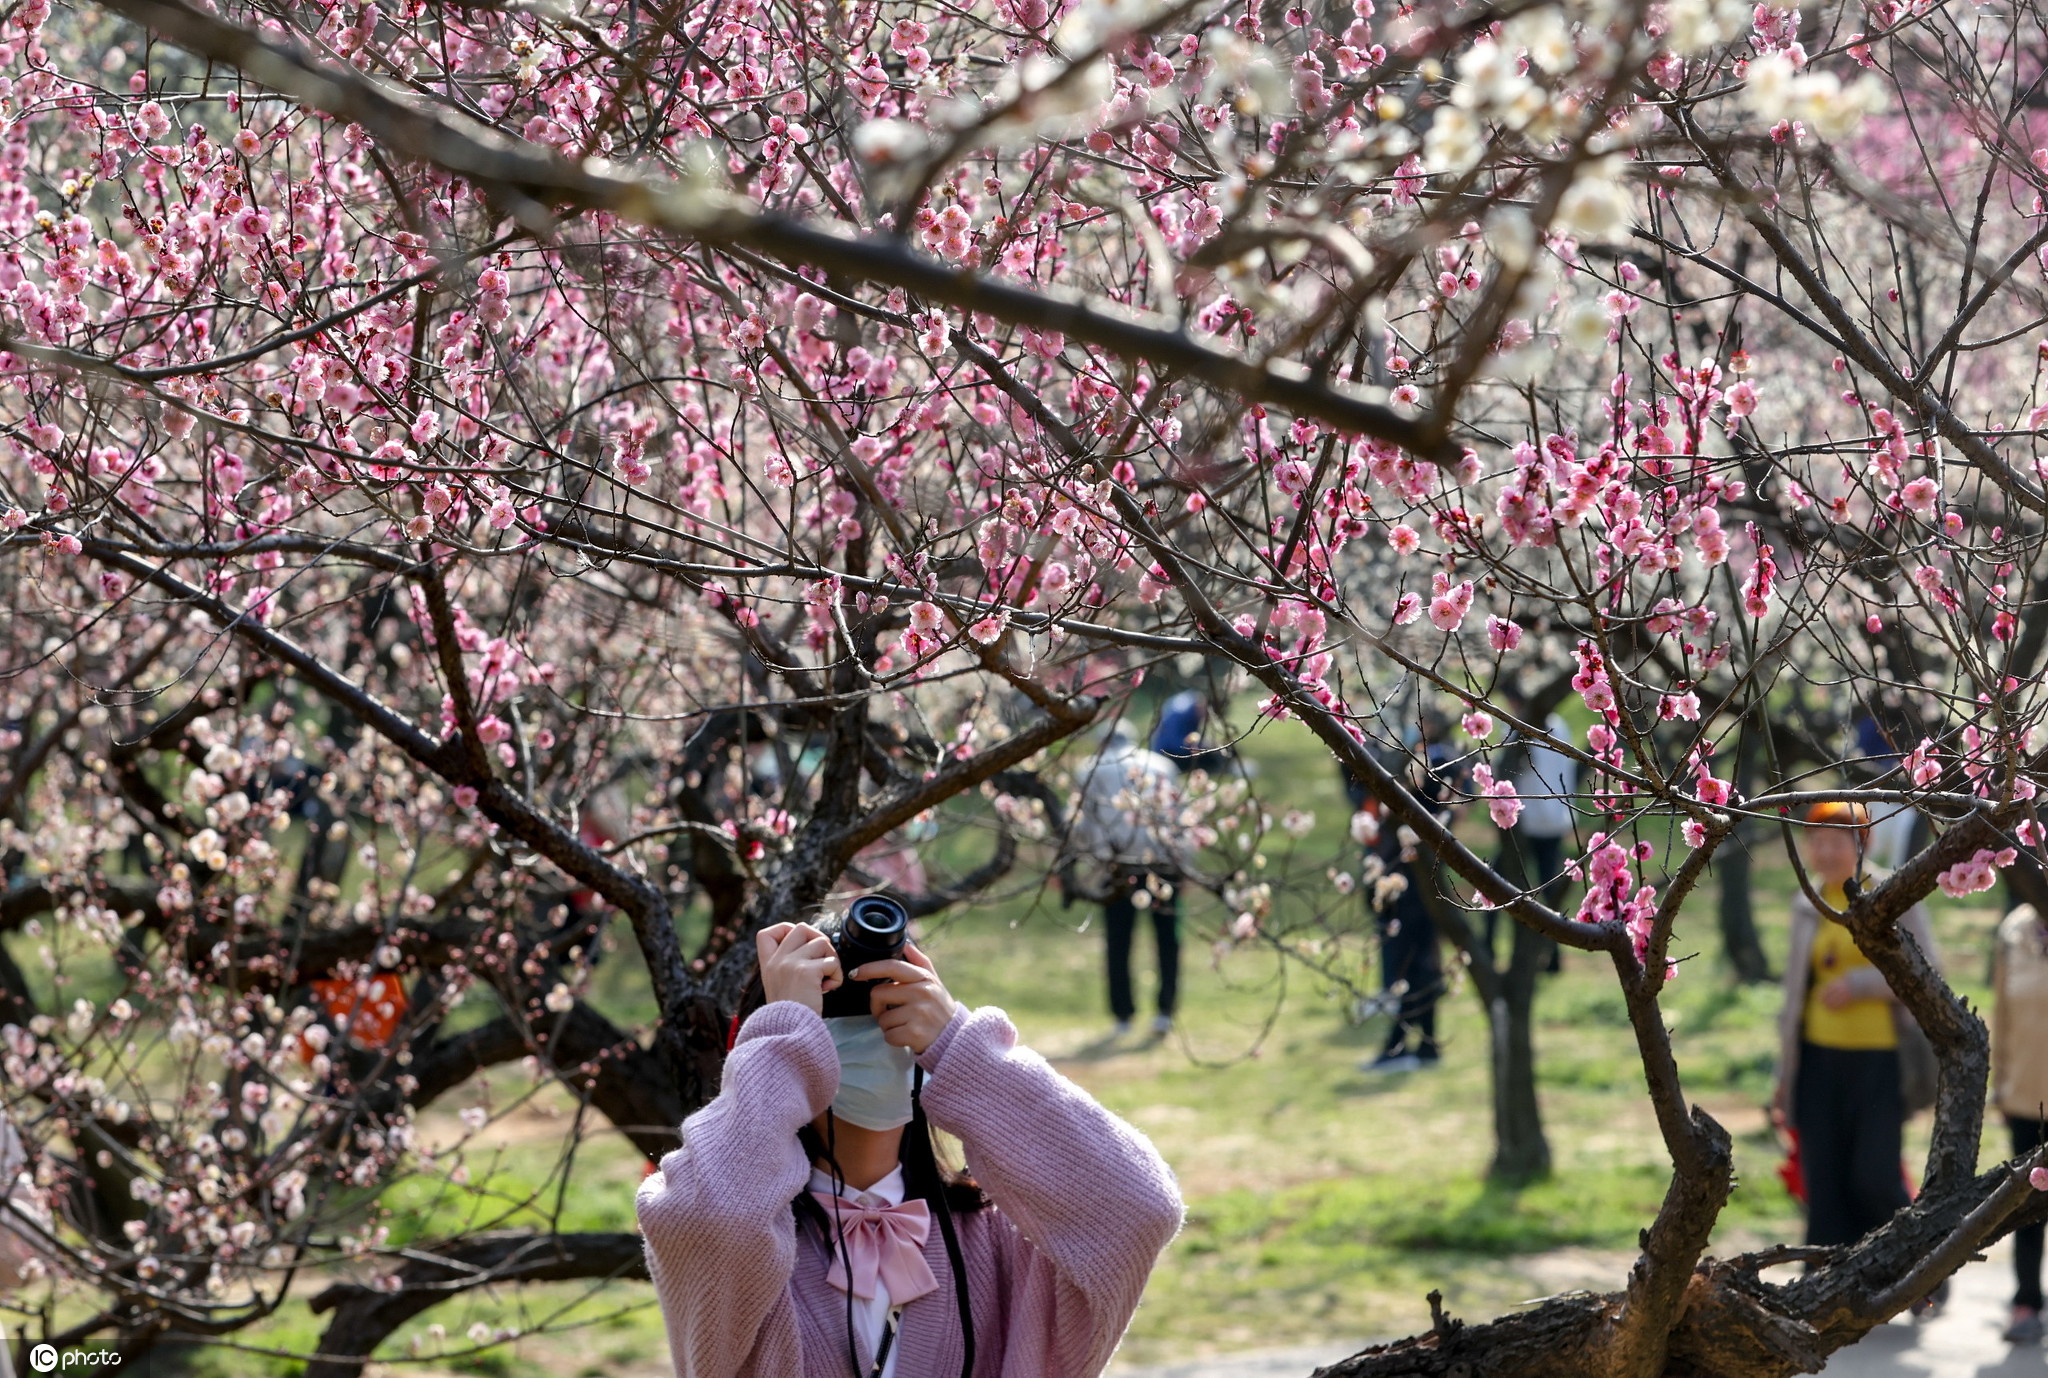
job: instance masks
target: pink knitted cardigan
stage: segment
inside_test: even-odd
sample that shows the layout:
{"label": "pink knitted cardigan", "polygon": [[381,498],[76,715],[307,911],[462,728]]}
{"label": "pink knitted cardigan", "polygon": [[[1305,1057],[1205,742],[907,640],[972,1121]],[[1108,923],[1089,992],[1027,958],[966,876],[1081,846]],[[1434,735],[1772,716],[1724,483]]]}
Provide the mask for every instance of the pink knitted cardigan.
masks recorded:
{"label": "pink knitted cardigan", "polygon": [[[1179,1228],[1183,1207],[1171,1172],[1149,1141],[1024,1047],[1000,1009],[962,1010],[920,1059],[928,1074],[922,1100],[931,1122],[961,1138],[968,1165],[995,1205],[956,1220],[969,1284],[976,1345],[975,1378],[1097,1378],[1132,1317],[1156,1258]],[[679,1378],[851,1378],[843,1295],[825,1282],[829,1256],[813,1229],[798,1230],[790,1202],[805,1187],[810,1169],[795,1134],[837,1094],[838,1058],[821,1017],[800,1004],[778,1001],[756,1011],[739,1031],[717,1098],[684,1122],[682,1147],[668,1154],[638,1190],[638,1212]],[[940,1287],[903,1308],[896,1378],[957,1378],[964,1355],[953,1279],[941,1232],[934,1221],[925,1254]],[[865,1345],[858,1345],[862,1378],[873,1364]]]}

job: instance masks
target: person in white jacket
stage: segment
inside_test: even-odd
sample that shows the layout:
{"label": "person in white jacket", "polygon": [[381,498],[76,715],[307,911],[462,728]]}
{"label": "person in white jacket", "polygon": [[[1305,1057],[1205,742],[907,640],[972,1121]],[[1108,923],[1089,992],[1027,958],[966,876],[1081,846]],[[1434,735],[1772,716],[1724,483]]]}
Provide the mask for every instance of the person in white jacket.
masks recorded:
{"label": "person in white jacket", "polygon": [[1071,833],[1071,851],[1105,865],[1108,875],[1104,915],[1110,1005],[1119,1036],[1129,1033],[1137,1005],[1131,976],[1131,949],[1139,911],[1149,911],[1154,929],[1159,969],[1157,1012],[1151,1028],[1156,1037],[1171,1031],[1177,1004],[1180,958],[1178,891],[1188,868],[1184,839],[1178,835],[1179,771],[1169,758],[1138,745],[1127,727],[1117,724],[1099,751],[1078,770]]}
{"label": "person in white jacket", "polygon": [[[1577,823],[1574,807],[1578,784],[1578,763],[1572,756],[1540,739],[1526,738],[1517,731],[1506,740],[1507,776],[1523,806],[1512,828],[1502,830],[1495,868],[1552,908],[1560,908],[1572,883],[1566,869],[1566,848]],[[1562,715],[1552,711],[1541,726],[1550,741],[1573,745],[1573,731]],[[1506,707],[1520,719],[1529,720],[1530,704],[1519,692],[1509,690]],[[1488,909],[1483,919],[1486,945],[1493,951],[1499,920],[1498,909]],[[1543,969],[1555,973],[1559,968],[1559,950],[1545,939],[1548,949]]]}

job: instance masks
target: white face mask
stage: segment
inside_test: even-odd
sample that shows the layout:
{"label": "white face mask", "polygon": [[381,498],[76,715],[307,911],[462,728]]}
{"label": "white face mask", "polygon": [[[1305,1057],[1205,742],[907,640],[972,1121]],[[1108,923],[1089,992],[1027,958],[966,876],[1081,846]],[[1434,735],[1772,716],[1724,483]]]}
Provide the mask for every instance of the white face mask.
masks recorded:
{"label": "white face mask", "polygon": [[859,1127],[877,1132],[907,1125],[912,1117],[912,1072],[916,1061],[910,1050],[889,1045],[874,1016],[846,1016],[824,1020],[838,1053],[840,1064],[840,1085],[831,1107],[835,1116]]}

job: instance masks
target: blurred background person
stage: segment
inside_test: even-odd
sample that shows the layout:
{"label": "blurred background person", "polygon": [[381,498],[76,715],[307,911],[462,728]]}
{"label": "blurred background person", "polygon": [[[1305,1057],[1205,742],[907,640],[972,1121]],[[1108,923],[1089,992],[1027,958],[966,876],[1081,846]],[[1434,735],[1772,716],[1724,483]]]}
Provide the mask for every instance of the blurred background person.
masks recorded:
{"label": "blurred background person", "polygon": [[[1795,1131],[1807,1197],[1807,1244],[1849,1244],[1890,1218],[1910,1200],[1901,1158],[1908,1101],[1900,1054],[1904,1038],[1921,1039],[1881,974],[1865,957],[1844,925],[1820,914],[1801,891],[1792,896],[1790,947],[1783,983],[1780,1071],[1772,1111]],[[1801,840],[1802,859],[1813,886],[1832,910],[1846,910],[1851,879],[1868,888],[1878,876],[1863,864],[1869,842],[1869,815],[1860,803],[1828,800],[1809,809]],[[1932,962],[1938,960],[1928,914],[1917,903],[1899,920]]]}
{"label": "blurred background person", "polygon": [[1174,763],[1183,774],[1203,770],[1214,774],[1235,758],[1233,750],[1228,745],[1208,745],[1205,740],[1207,708],[1201,695],[1194,690],[1183,690],[1169,697],[1162,706],[1150,743],[1151,750]]}
{"label": "blurred background person", "polygon": [[[1998,930],[1993,965],[1993,1079],[1995,1103],[2007,1120],[2015,1157],[2031,1153],[2044,1141],[2044,1106],[2048,1106],[2048,879],[2037,857],[2024,852],[2003,874],[2012,906]],[[2043,1337],[2042,1273],[2044,1226],[2035,1224],[2014,1232],[2014,1259],[2018,1286],[2005,1339],[2014,1344],[2039,1344]]]}
{"label": "blurred background person", "polygon": [[[1346,773],[1346,786],[1354,807],[1377,817],[1382,825],[1368,848],[1384,865],[1383,879],[1365,892],[1378,929],[1382,991],[1376,1004],[1393,1018],[1380,1054],[1359,1066],[1369,1073],[1400,1073],[1431,1069],[1441,1062],[1434,1014],[1446,987],[1438,933],[1422,886],[1437,884],[1433,866],[1424,865],[1410,833],[1385,815],[1360,782]],[[1419,714],[1416,737],[1405,757],[1396,756],[1387,764],[1405,775],[1421,802],[1448,819],[1450,801],[1460,790],[1459,774],[1449,741],[1449,718],[1432,708]]]}
{"label": "blurred background person", "polygon": [[[1559,748],[1512,731],[1506,740],[1500,776],[1511,781],[1523,806],[1514,827],[1502,830],[1494,868],[1504,877],[1554,909],[1560,908],[1571,883],[1565,868],[1565,840],[1572,832],[1575,820],[1572,804],[1578,781],[1578,762]],[[1552,710],[1541,725],[1551,740],[1570,745],[1574,736],[1563,716]],[[1509,690],[1503,704],[1516,719],[1530,722],[1531,704],[1519,691]],[[1483,919],[1485,938],[1489,951],[1494,951],[1500,911],[1489,908]],[[1542,966],[1552,973],[1561,969],[1556,943],[1545,940],[1548,950]]]}
{"label": "blurred background person", "polygon": [[[1910,854],[1919,816],[1911,807],[1895,804],[1881,806],[1872,822],[1869,855],[1872,864],[1885,870],[1896,869]],[[1901,754],[1890,733],[1875,714],[1866,710],[1855,721],[1856,746],[1869,770],[1879,776],[1895,767]]]}
{"label": "blurred background person", "polygon": [[1078,769],[1071,835],[1072,850],[1107,870],[1103,902],[1109,1000],[1117,1037],[1129,1034],[1137,1011],[1131,964],[1133,939],[1141,912],[1149,915],[1154,934],[1159,975],[1153,1035],[1162,1037],[1171,1031],[1177,1006],[1180,967],[1179,890],[1186,868],[1185,848],[1176,831],[1178,769],[1172,759],[1137,744],[1127,725],[1114,724],[1100,749]]}

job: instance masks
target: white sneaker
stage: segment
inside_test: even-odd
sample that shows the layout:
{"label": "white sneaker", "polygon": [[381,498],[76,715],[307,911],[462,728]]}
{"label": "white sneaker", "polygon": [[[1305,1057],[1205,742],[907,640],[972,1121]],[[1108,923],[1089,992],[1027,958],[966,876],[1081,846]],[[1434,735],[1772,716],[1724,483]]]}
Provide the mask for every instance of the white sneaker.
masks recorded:
{"label": "white sneaker", "polygon": [[1174,1027],[1174,1022],[1172,1016],[1164,1014],[1158,1014],[1151,1022],[1151,1033],[1156,1037],[1164,1037],[1170,1035]]}
{"label": "white sneaker", "polygon": [[1116,1020],[1112,1030],[1112,1037],[1119,1038],[1128,1037],[1132,1031],[1132,1025],[1131,1020]]}

